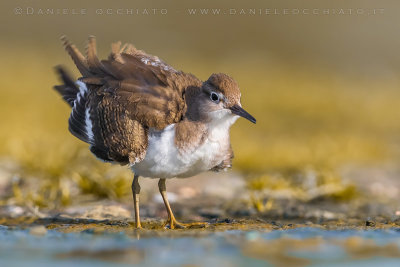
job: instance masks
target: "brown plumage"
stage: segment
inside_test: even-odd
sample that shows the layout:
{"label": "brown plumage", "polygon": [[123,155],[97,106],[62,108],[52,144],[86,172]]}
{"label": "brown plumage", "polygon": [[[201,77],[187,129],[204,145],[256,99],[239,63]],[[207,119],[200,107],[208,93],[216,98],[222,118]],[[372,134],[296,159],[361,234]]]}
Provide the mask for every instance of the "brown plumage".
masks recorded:
{"label": "brown plumage", "polygon": [[[126,45],[120,50],[120,42],[112,44],[112,53],[107,60],[99,60],[96,53],[96,39],[90,35],[85,58],[77,48],[64,37],[61,38],[67,51],[83,76],[78,79],[85,83],[88,89],[87,98],[85,106],[89,108],[91,121],[93,122],[93,132],[99,134],[94,136],[94,141],[90,140],[72,125],[70,129],[73,134],[85,142],[92,144],[91,151],[98,157],[107,161],[115,161],[123,164],[139,162],[145,156],[147,145],[147,134],[148,128],[163,129],[169,124],[181,121],[186,109],[184,93],[190,86],[196,87],[201,86],[202,82],[192,75],[177,71],[156,57],[148,55],[131,45]],[[55,86],[60,93],[60,88],[68,88],[72,86],[69,82],[62,86]],[[63,69],[58,67],[60,74],[69,78]],[[70,120],[70,125],[75,123]]]}
{"label": "brown plumage", "polygon": [[62,67],[56,67],[63,84],[54,87],[72,108],[69,120],[69,131],[81,140],[89,144],[91,152],[104,161],[116,162],[122,164],[128,164],[136,174],[132,186],[135,205],[136,224],[140,228],[138,200],[140,189],[138,182],[139,175],[156,178],[160,178],[159,187],[169,214],[169,221],[171,229],[178,224],[174,218],[165,194],[165,179],[173,177],[188,177],[200,172],[209,170],[218,171],[232,167],[233,152],[229,138],[229,129],[239,115],[255,123],[255,119],[241,107],[239,87],[235,80],[225,74],[212,74],[208,80],[203,82],[191,74],[176,70],[155,56],[149,55],[130,44],[126,44],[121,47],[121,42],[112,43],[109,59],[99,60],[97,56],[95,38],[90,35],[86,50],[86,56],[82,55],[77,48],[64,37],[61,38],[66,50],[71,57],[82,76],[75,82]]}

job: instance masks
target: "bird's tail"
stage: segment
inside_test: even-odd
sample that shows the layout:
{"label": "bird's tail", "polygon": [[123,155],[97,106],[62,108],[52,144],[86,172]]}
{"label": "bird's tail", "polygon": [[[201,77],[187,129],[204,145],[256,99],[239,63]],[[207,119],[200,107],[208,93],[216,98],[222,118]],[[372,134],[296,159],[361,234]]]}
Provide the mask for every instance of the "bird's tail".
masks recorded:
{"label": "bird's tail", "polygon": [[[94,75],[101,71],[101,63],[97,57],[96,46],[96,41],[94,36],[89,36],[89,39],[86,50],[86,57],[79,51],[75,45],[69,42],[65,35],[60,38],[63,43],[65,49],[68,53],[72,59],[82,76],[80,80],[87,82],[88,81],[95,80],[91,82],[97,83],[95,82],[100,79],[92,77]],[[74,79],[69,74],[63,66],[58,66],[54,68],[59,75],[59,77],[63,84],[54,86],[54,89],[59,93],[60,93],[64,100],[72,107],[74,106],[74,102],[79,96],[80,90]]]}
{"label": "bird's tail", "polygon": [[87,46],[86,57],[83,56],[78,49],[63,36],[61,39],[66,50],[76,65],[82,76],[76,82],[63,67],[59,66],[55,68],[63,84],[54,86],[54,88],[72,108],[69,120],[69,129],[71,133],[81,140],[90,144],[94,144],[90,108],[87,104],[90,91],[93,88],[97,88],[102,85],[103,82],[101,76],[99,75],[102,71],[102,66],[96,55],[96,44],[94,36],[89,36],[89,41]]}
{"label": "bird's tail", "polygon": [[78,86],[76,84],[73,79],[62,66],[56,66],[55,69],[57,73],[58,73],[60,78],[63,83],[62,85],[58,85],[54,86],[54,88],[63,98],[72,108],[74,106],[74,102],[78,96],[79,90]]}

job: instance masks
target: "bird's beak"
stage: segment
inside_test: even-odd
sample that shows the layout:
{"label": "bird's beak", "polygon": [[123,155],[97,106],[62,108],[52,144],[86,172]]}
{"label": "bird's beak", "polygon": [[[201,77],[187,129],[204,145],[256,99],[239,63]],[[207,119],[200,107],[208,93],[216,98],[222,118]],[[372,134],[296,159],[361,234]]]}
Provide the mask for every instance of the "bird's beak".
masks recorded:
{"label": "bird's beak", "polygon": [[238,105],[236,104],[229,108],[232,112],[232,113],[247,119],[253,123],[256,123],[256,119],[241,107]]}

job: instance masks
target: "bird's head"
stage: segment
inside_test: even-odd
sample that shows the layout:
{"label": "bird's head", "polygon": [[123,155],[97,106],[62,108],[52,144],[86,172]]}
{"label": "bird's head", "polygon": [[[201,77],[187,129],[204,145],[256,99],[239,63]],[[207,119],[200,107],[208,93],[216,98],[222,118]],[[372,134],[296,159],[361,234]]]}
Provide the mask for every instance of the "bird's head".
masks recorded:
{"label": "bird's head", "polygon": [[210,119],[214,121],[222,120],[232,118],[238,118],[238,116],[245,118],[254,123],[256,123],[256,119],[246,111],[242,108],[240,100],[241,96],[240,90],[238,85],[236,81],[232,78],[225,74],[219,73],[217,74],[212,74],[207,81],[204,82],[202,86],[202,106],[203,112],[207,114]]}

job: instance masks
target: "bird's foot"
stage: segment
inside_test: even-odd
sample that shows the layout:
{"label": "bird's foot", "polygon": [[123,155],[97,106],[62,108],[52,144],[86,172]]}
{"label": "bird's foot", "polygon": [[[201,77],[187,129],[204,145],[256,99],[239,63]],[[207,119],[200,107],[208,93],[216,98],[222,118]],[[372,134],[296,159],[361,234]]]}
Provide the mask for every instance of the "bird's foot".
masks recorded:
{"label": "bird's foot", "polygon": [[187,228],[187,225],[179,222],[173,217],[174,218],[169,217],[168,220],[166,220],[162,226],[163,228],[172,229],[183,229]]}
{"label": "bird's foot", "polygon": [[143,229],[143,227],[142,227],[140,222],[141,221],[135,223],[135,229]]}
{"label": "bird's foot", "polygon": [[195,228],[202,228],[207,226],[209,224],[206,222],[200,222],[186,223],[182,223],[178,222],[175,218],[168,218],[168,219],[163,225],[164,228],[173,229],[178,229]]}

